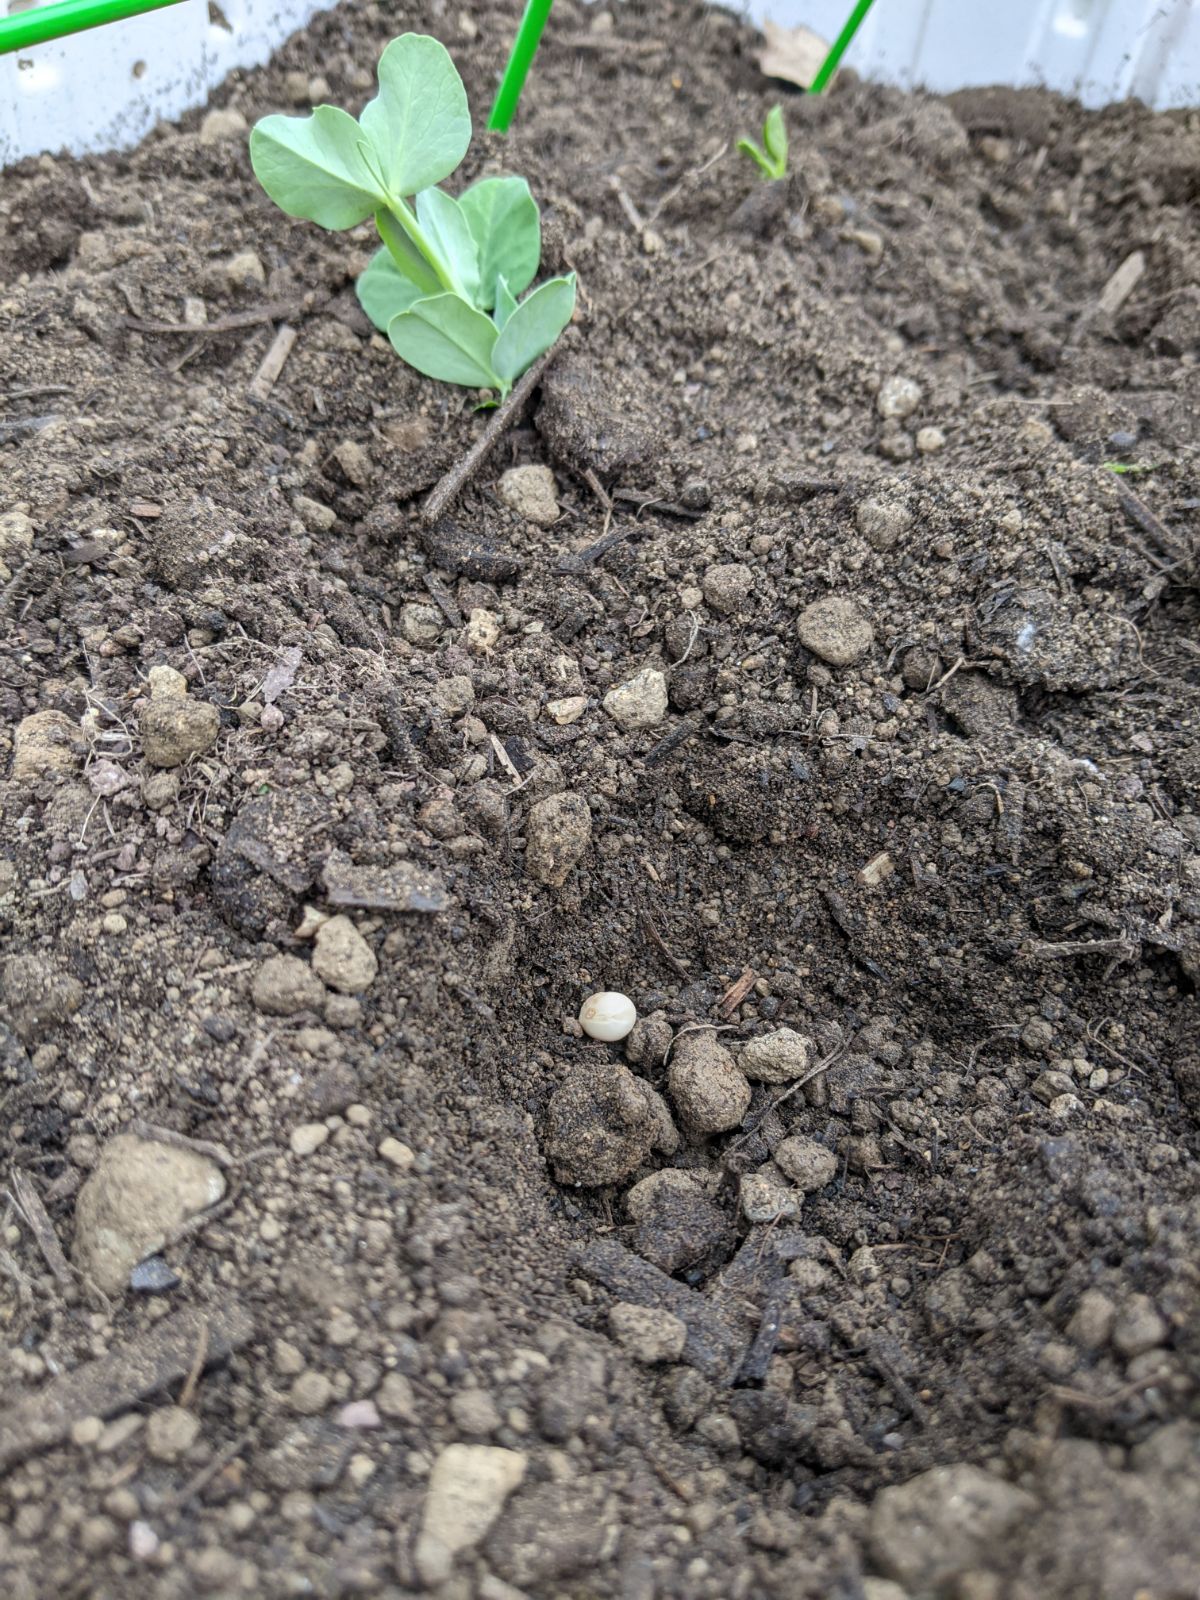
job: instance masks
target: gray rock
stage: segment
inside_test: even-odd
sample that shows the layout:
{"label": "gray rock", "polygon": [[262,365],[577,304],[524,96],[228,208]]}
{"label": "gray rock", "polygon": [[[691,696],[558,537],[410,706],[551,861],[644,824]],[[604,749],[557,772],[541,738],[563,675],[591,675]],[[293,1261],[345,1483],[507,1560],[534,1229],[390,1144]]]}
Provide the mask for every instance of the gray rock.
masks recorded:
{"label": "gray rock", "polygon": [[1131,1358],[1165,1344],[1169,1334],[1169,1326],[1150,1297],[1144,1294],[1136,1294],[1129,1297],[1118,1312],[1111,1335],[1114,1348],[1124,1357]]}
{"label": "gray rock", "polygon": [[616,686],[605,695],[602,703],[605,711],[627,733],[659,725],[668,713],[668,698],[666,680],[662,672],[653,668],[645,668],[632,678]]}
{"label": "gray rock", "polygon": [[666,1310],[641,1306],[626,1302],[617,1302],[609,1311],[609,1328],[614,1338],[634,1360],[648,1365],[677,1361],[682,1357],[687,1338],[687,1329],[682,1320]]}
{"label": "gray rock", "polygon": [[905,376],[895,375],[884,379],[877,396],[876,408],[880,417],[886,420],[902,420],[912,414],[922,402],[922,390],[920,384]]}
{"label": "gray rock", "polygon": [[0,972],[0,991],[8,1021],[23,1044],[32,1045],[63,1024],[80,1009],[85,993],[82,983],[72,975],[58,971],[45,956],[18,955],[8,958]]}
{"label": "gray rock", "polygon": [[325,1000],[326,992],[323,984],[306,962],[296,956],[281,954],[267,959],[255,972],[251,987],[251,998],[257,1009],[269,1015],[290,1016],[306,1010],[318,1010]]}
{"label": "gray rock", "polygon": [[206,145],[216,144],[228,139],[239,138],[247,132],[248,126],[246,119],[240,111],[234,108],[219,108],[208,112],[202,121],[199,135],[201,144]]}
{"label": "gray rock", "polygon": [[443,615],[436,607],[419,602],[408,602],[401,607],[399,617],[400,631],[405,641],[420,647],[433,647],[437,642],[445,625]]}
{"label": "gray rock", "polygon": [[370,987],[378,973],[378,961],[371,948],[348,916],[336,916],[323,923],[316,933],[313,944],[312,969],[322,981],[342,993],[358,994]]}
{"label": "gray rock", "polygon": [[1093,1353],[1103,1349],[1111,1338],[1116,1318],[1116,1308],[1109,1296],[1097,1289],[1087,1289],[1081,1294],[1065,1330],[1068,1337],[1083,1351]]}
{"label": "gray rock", "polygon": [[116,1296],[125,1291],[133,1267],[146,1256],[160,1251],[182,1224],[217,1203],[225,1193],[225,1178],[218,1164],[192,1150],[123,1133],[109,1140],[76,1201],[73,1256],[82,1273],[107,1295]]}
{"label": "gray rock", "polygon": [[868,1545],[873,1562],[883,1575],[898,1581],[913,1595],[939,1594],[959,1575],[982,1563],[991,1550],[1016,1524],[1031,1517],[1038,1506],[1033,1496],[1000,1478],[969,1464],[934,1467],[905,1483],[880,1490],[871,1509],[868,1527]]}
{"label": "gray rock", "polygon": [[666,1273],[675,1273],[711,1257],[722,1257],[733,1240],[732,1219],[711,1198],[693,1175],[678,1168],[663,1168],[631,1187],[625,1198],[626,1209],[634,1225],[632,1244],[638,1255]]}
{"label": "gray rock", "polygon": [[592,817],[587,801],[582,795],[568,791],[548,796],[531,806],[526,827],[526,871],[536,881],[550,887],[561,887],[571,871],[588,850],[592,836]]}
{"label": "gray rock", "polygon": [[469,710],[475,701],[475,693],[472,681],[467,675],[450,675],[439,680],[431,689],[431,697],[436,705],[448,716],[457,717]]}
{"label": "gray rock", "polygon": [[752,1038],[741,1051],[738,1064],[745,1076],[754,1081],[776,1084],[794,1081],[804,1075],[809,1063],[810,1044],[806,1038],[789,1028],[779,1028],[772,1032]]}
{"label": "gray rock", "polygon": [[873,626],[854,600],[842,596],[829,596],[811,604],[802,611],[796,624],[800,642],[815,655],[834,666],[845,666],[859,659],[870,649],[874,636]]}
{"label": "gray rock", "polygon": [[193,1412],[175,1404],[153,1411],[146,1421],[146,1444],[149,1455],[156,1461],[174,1462],[187,1453],[200,1434],[200,1418]]}
{"label": "gray rock", "polygon": [[210,703],[181,697],[165,697],[151,701],[138,718],[145,759],[154,767],[174,768],[197,756],[205,754],[215,745],[220,729],[220,716],[216,707]]}
{"label": "gray rock", "polygon": [[44,778],[57,779],[69,774],[76,767],[82,743],[80,729],[63,713],[56,710],[43,710],[24,717],[13,730],[13,756],[11,774],[14,783],[34,783]]}
{"label": "gray rock", "polygon": [[512,468],[502,474],[498,484],[498,493],[501,500],[519,515],[541,527],[550,527],[557,521],[559,514],[556,485],[553,473],[548,467],[540,465],[526,465]]}
{"label": "gray rock", "polygon": [[799,1215],[802,1203],[802,1195],[790,1186],[780,1171],[769,1162],[756,1172],[743,1174],[739,1183],[739,1201],[742,1213],[751,1224],[770,1224],[791,1219]]}
{"label": "gray rock", "polygon": [[592,1573],[616,1529],[604,1514],[609,1495],[606,1476],[598,1473],[594,1479],[576,1474],[567,1483],[545,1482],[522,1491],[488,1539],[485,1551],[490,1563],[502,1577],[526,1591],[557,1596],[568,1593],[562,1582],[580,1573]]}
{"label": "gray rock", "polygon": [[154,1255],[138,1263],[132,1270],[129,1277],[129,1288],[134,1292],[151,1294],[168,1292],[178,1286],[181,1280],[162,1256]]}
{"label": "gray rock", "polygon": [[0,515],[0,583],[7,583],[13,576],[12,563],[21,563],[32,547],[36,523],[25,513],[13,510]]}
{"label": "gray rock", "polygon": [[834,1152],[810,1137],[800,1134],[788,1136],[773,1151],[774,1162],[783,1174],[804,1193],[815,1192],[832,1181],[838,1172],[839,1161]]}
{"label": "gray rock", "polygon": [[528,1458],[523,1453],[488,1445],[448,1444],[438,1455],[431,1472],[414,1559],[422,1581],[431,1585],[445,1581],[458,1555],[477,1546],[496,1523],[505,1503],[524,1478]]}
{"label": "gray rock", "polygon": [[893,548],[912,526],[913,521],[912,514],[904,504],[898,501],[879,498],[870,498],[860,503],[856,510],[856,525],[860,533],[875,550],[882,551]]}
{"label": "gray rock", "polygon": [[742,562],[718,565],[708,568],[703,576],[702,589],[706,604],[713,610],[723,615],[735,614],[741,607],[750,593],[753,583],[752,570]]}

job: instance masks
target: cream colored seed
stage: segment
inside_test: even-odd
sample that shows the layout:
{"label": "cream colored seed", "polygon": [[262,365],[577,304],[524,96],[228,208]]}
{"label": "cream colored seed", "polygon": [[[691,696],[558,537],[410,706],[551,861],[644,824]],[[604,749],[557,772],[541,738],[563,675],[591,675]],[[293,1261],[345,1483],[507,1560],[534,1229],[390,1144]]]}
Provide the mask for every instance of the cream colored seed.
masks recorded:
{"label": "cream colored seed", "polygon": [[612,991],[605,991],[591,995],[584,1001],[579,1014],[579,1021],[585,1033],[595,1039],[607,1042],[614,1042],[624,1038],[630,1033],[637,1019],[636,1007],[626,995]]}

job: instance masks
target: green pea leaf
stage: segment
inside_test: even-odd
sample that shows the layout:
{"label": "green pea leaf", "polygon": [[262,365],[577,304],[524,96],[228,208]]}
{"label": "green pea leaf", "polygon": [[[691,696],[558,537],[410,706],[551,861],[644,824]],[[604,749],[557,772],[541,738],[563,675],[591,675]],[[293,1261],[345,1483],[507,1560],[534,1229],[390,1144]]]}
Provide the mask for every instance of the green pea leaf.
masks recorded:
{"label": "green pea leaf", "polygon": [[[540,215],[526,180],[519,177],[484,178],[470,186],[459,198],[459,204],[466,217],[478,249],[481,285],[486,293],[493,287],[498,276],[503,275],[512,294],[520,296],[536,276],[541,252]],[[489,310],[495,302],[490,298],[483,303]]]}
{"label": "green pea leaf", "polygon": [[252,167],[265,192],[287,214],[312,221],[331,231],[354,227],[377,209],[383,199],[378,183],[359,147],[362,135],[358,124],[342,109],[322,105],[306,118],[271,115],[261,120],[251,132],[249,144]]}
{"label": "green pea leaf", "polygon": [[493,370],[506,389],[540,356],[550,348],[570,321],[575,303],[576,283],[574,273],[547,281],[531,293],[509,315],[496,341],[492,359]]}
{"label": "green pea leaf", "polygon": [[788,136],[782,108],[780,104],[775,104],[768,113],[764,121],[763,134],[763,145],[774,166],[775,176],[781,177],[786,174],[788,150]]}
{"label": "green pea leaf", "polygon": [[360,123],[374,150],[391,196],[407,197],[432,186],[449,176],[463,160],[471,138],[471,120],[465,89],[445,47],[432,37],[407,33],[392,41],[384,50],[377,69],[380,93],[362,109]]}
{"label": "green pea leaf", "polygon": [[447,293],[417,301],[411,308],[394,317],[388,327],[388,336],[396,352],[418,371],[429,377],[470,387],[501,387],[492,365],[492,354],[497,341],[497,331],[491,319],[454,294]]}
{"label": "green pea leaf", "polygon": [[392,318],[411,307],[425,292],[408,277],[400,272],[388,249],[380,248],[357,280],[356,292],[359,303],[376,328],[386,334]]}
{"label": "green pea leaf", "polygon": [[477,304],[480,291],[480,271],[479,254],[466,217],[457,201],[440,189],[434,187],[420,191],[416,196],[415,207],[418,222],[424,234],[449,272],[459,293],[473,304]]}
{"label": "green pea leaf", "polygon": [[506,279],[501,275],[496,278],[494,297],[494,306],[493,319],[498,330],[502,330],[517,306],[516,299],[510,291]]}

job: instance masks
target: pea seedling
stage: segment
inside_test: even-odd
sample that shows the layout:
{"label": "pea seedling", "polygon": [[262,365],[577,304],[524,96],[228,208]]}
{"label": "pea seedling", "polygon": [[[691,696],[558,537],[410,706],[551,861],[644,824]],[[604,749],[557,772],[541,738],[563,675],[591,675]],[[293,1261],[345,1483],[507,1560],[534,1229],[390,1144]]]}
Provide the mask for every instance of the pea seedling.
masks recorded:
{"label": "pea seedling", "polygon": [[786,127],[781,106],[777,104],[767,113],[762,130],[762,148],[746,137],[737,141],[737,149],[754,161],[766,180],[779,180],[787,176],[788,139]]}
{"label": "pea seedling", "polygon": [[377,67],[379,92],[356,120],[337,106],[320,105],[308,117],[266,116],[250,133],[250,162],[263,189],[284,212],[334,231],[352,228],[373,216],[383,244],[357,282],[357,295],[366,313],[405,361],[426,376],[465,386],[495,388],[503,398],[518,377],[552,346],[573,315],[575,274],[550,279],[525,296],[541,262],[540,214],[525,179],[517,177],[482,178],[455,199],[437,186],[459,167],[471,140],[471,122],[465,89],[445,47],[433,37],[405,33],[385,47]]}

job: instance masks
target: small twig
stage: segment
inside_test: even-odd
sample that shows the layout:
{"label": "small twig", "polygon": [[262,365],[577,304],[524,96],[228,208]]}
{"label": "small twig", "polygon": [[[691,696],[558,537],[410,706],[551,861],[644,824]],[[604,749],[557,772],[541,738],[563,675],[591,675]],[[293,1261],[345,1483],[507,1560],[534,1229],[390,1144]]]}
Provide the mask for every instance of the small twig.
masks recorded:
{"label": "small twig", "polygon": [[428,527],[437,522],[512,424],[562,346],[557,344],[526,372],[494,412],[484,432],[468,452],[438,482],[428,496],[422,511],[422,519]]}
{"label": "small twig", "polygon": [[681,978],[691,981],[691,974],[686,965],[672,954],[650,919],[642,918],[642,927],[644,935],[668,964]]}
{"label": "small twig", "polygon": [[422,575],[422,579],[431,596],[452,627],[459,628],[463,626],[464,619],[455,599],[443,581],[433,571],[425,570]]}
{"label": "small twig", "polygon": [[676,668],[683,665],[688,659],[697,640],[700,629],[699,619],[695,612],[689,611],[687,615],[691,621],[692,627],[687,646],[682,654],[674,664]]}
{"label": "small twig", "polygon": [[[237,312],[198,326],[182,322],[167,322],[144,319],[128,315],[123,316],[121,320],[126,327],[137,332],[168,335],[186,335],[192,338],[200,338],[236,331],[268,322],[275,322],[292,316],[306,309],[303,299],[268,304],[242,312]],[[309,309],[317,310],[315,305]]]}
{"label": "small twig", "polygon": [[16,1170],[11,1177],[14,1203],[32,1233],[42,1255],[58,1283],[65,1287],[74,1284],[74,1279],[55,1230],[43,1203],[34,1186],[25,1173]]}
{"label": "small twig", "polygon": [[210,1342],[209,1326],[206,1320],[201,1325],[198,1335],[195,1356],[178,1398],[177,1405],[184,1409],[190,1409],[194,1401],[200,1378],[207,1360]]}
{"label": "small twig", "polygon": [[1126,959],[1130,959],[1137,953],[1138,945],[1121,936],[1093,940],[1033,941],[1021,947],[1020,956],[1030,960],[1050,960],[1102,954],[1117,954]]}
{"label": "small twig", "polygon": [[284,322],[279,327],[257,371],[248,386],[248,392],[252,398],[262,401],[266,400],[279,377],[297,339],[296,329]]}
{"label": "small twig", "polygon": [[702,718],[692,718],[683,720],[660,740],[645,758],[645,765],[650,766],[657,764],[682,745],[699,731],[702,725]]}
{"label": "small twig", "polygon": [[646,223],[636,205],[621,183],[619,178],[614,175],[609,178],[609,186],[614,193],[623,212],[633,229],[639,234],[643,233],[646,227]]}
{"label": "small twig", "polygon": [[1160,519],[1126,483],[1118,483],[1118,497],[1123,510],[1132,522],[1176,562],[1186,562],[1190,553],[1177,542]]}
{"label": "small twig", "polygon": [[600,482],[593,469],[589,467],[585,469],[583,475],[586,482],[606,512],[611,514],[612,508],[612,500],[608,493]]}
{"label": "small twig", "polygon": [[691,509],[675,503],[663,500],[636,490],[617,487],[610,493],[613,501],[633,504],[636,508],[635,514],[639,516],[646,510],[662,511],[670,515],[689,520],[698,520],[707,514],[703,511]]}
{"label": "small twig", "polygon": [[845,1046],[840,1046],[788,1087],[760,1112],[739,1137],[728,1146],[722,1154],[727,1158],[756,1131],[770,1114],[809,1083],[829,1069],[843,1055]]}
{"label": "small twig", "polygon": [[141,1119],[133,1119],[124,1130],[144,1140],[160,1142],[195,1153],[212,1160],[221,1167],[227,1169],[234,1165],[233,1157],[225,1147],[215,1142],[191,1138],[174,1130],[147,1122]]}
{"label": "small twig", "polygon": [[251,1431],[247,1430],[233,1440],[221,1450],[183,1486],[176,1496],[164,1499],[160,1508],[160,1514],[166,1516],[183,1509],[193,1499],[241,1453],[252,1437]]}
{"label": "small twig", "polygon": [[935,682],[930,685],[926,692],[931,694],[945,685],[958,671],[966,665],[966,658],[960,655],[946,672]]}
{"label": "small twig", "polygon": [[728,1019],[746,998],[757,980],[757,975],[752,968],[746,967],[740,976],[725,993],[718,1005],[719,1012]]}
{"label": "small twig", "polygon": [[613,548],[642,531],[632,524],[628,527],[608,530],[583,551],[566,556],[556,565],[555,572],[560,575],[577,574],[596,564]]}
{"label": "small twig", "polygon": [[1093,1395],[1065,1386],[1050,1385],[1049,1393],[1062,1404],[1081,1409],[1104,1411],[1114,1409],[1147,1389],[1163,1382],[1166,1375],[1159,1371],[1140,1378],[1107,1395]]}

